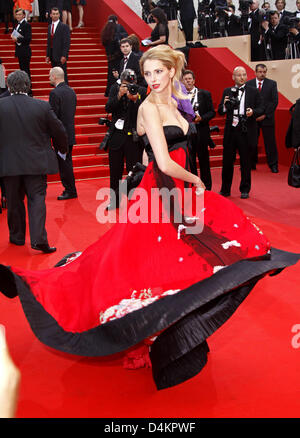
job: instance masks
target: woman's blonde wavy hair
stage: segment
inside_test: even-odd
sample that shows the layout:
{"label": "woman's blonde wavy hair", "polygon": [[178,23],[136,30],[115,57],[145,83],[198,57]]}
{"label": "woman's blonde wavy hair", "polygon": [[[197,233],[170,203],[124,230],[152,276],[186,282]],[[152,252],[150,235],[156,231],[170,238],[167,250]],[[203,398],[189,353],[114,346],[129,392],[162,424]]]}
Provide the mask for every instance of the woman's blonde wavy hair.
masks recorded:
{"label": "woman's blonde wavy hair", "polygon": [[164,66],[169,70],[174,67],[175,71],[175,75],[172,79],[172,92],[173,96],[179,99],[187,99],[188,97],[182,92],[180,84],[180,80],[184,69],[186,64],[185,56],[184,56],[183,52],[178,51],[171,48],[167,45],[162,45],[157,46],[150,49],[144,53],[140,60],[140,69],[143,76],[144,74],[144,63],[148,60],[156,60],[161,61]]}

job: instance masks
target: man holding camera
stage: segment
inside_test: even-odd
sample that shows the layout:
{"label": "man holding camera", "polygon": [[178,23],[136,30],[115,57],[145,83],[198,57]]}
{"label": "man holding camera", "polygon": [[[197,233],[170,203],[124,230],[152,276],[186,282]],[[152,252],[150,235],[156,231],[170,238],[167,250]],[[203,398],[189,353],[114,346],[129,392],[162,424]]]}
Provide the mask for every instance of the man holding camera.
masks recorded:
{"label": "man holding camera", "polygon": [[215,112],[212,101],[211,93],[206,90],[199,89],[195,87],[195,75],[191,70],[187,70],[183,73],[183,77],[182,79],[188,93],[189,98],[191,102],[196,115],[194,122],[198,133],[193,137],[192,144],[191,171],[197,175],[196,155],[198,156],[200,171],[200,177],[204,184],[207,190],[211,190],[212,185],[212,181],[210,167],[208,146],[213,143],[211,142],[209,122],[215,116]]}
{"label": "man holding camera", "polygon": [[240,18],[239,16],[235,15],[235,6],[233,5],[229,5],[227,10],[225,12],[227,16],[226,25],[227,36],[235,36],[242,35],[243,32],[242,29]]}
{"label": "man holding camera", "polygon": [[251,42],[251,61],[258,61],[266,58],[265,57],[263,51],[263,47],[261,43],[261,23],[265,14],[265,11],[260,9],[258,0],[252,0],[254,1],[249,0],[250,7],[249,22],[249,30]]}
{"label": "man holding camera", "polygon": [[119,182],[122,178],[124,167],[124,158],[126,162],[126,171],[129,173],[137,162],[142,162],[142,156],[143,150],[136,132],[137,113],[139,106],[145,98],[147,92],[146,88],[137,85],[137,77],[134,71],[126,68],[121,74],[120,79],[111,88],[106,108],[107,113],[112,113],[112,121],[108,133],[106,145],[109,151],[110,183],[110,188],[115,192],[115,199],[112,199],[107,208],[110,210],[119,207]]}
{"label": "man holding camera", "polygon": [[234,87],[225,89],[220,103],[218,109],[220,115],[226,114],[226,121],[224,134],[223,147],[222,185],[220,194],[224,196],[230,196],[236,153],[237,150],[240,157],[241,179],[240,185],[241,199],[249,198],[249,194],[251,187],[251,152],[256,143],[257,137],[257,127],[256,118],[264,113],[264,108],[260,94],[258,90],[246,84],[247,78],[247,74],[245,68],[239,66],[234,69],[232,77],[235,85]]}
{"label": "man holding camera", "polygon": [[271,11],[269,14],[269,22],[264,20],[261,24],[265,32],[264,38],[267,46],[271,45],[270,46],[272,59],[275,60],[285,59],[286,55],[288,29],[288,27],[286,24],[280,24],[280,14],[276,11]]}

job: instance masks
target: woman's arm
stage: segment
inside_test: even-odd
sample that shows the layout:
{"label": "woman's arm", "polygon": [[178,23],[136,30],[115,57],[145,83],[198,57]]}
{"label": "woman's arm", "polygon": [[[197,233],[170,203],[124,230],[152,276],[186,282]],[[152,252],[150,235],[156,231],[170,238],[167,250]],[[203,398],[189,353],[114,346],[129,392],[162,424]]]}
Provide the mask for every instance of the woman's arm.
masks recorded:
{"label": "woman's arm", "polygon": [[164,44],[166,41],[166,37],[165,35],[161,35],[159,39],[151,42],[152,43],[148,45],[150,46],[153,46],[161,44]]}
{"label": "woman's arm", "polygon": [[195,185],[201,188],[206,188],[199,177],[186,170],[181,166],[171,159],[168,150],[168,148],[164,133],[162,124],[158,110],[153,103],[148,102],[141,106],[139,110],[137,126],[143,127],[150,143],[158,166],[161,171],[170,177],[179,179]]}

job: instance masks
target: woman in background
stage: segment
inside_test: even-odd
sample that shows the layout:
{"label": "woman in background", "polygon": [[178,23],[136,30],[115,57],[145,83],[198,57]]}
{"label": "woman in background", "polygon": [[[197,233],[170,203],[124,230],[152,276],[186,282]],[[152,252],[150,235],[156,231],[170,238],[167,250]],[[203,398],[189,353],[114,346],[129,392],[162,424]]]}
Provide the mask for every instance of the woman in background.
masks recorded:
{"label": "woman in background", "polygon": [[113,15],[110,15],[107,22],[102,30],[101,35],[101,42],[105,49],[108,63],[107,84],[105,96],[108,97],[111,86],[115,83],[116,79],[113,75],[113,71],[119,71],[120,66],[120,62],[122,58],[122,53],[120,49],[120,43],[121,39],[127,37],[128,34],[122,25],[121,26],[118,22],[117,16]]}
{"label": "woman in background", "polygon": [[11,22],[13,28],[13,21],[14,23],[13,16],[13,8],[14,4],[13,0],[0,0],[0,14],[1,16],[2,14],[5,25],[5,29],[4,33],[7,34],[9,33],[9,22]]}
{"label": "woman in background", "polygon": [[64,0],[63,5],[62,16],[62,20],[64,24],[68,24],[71,32],[72,30],[72,0]]}
{"label": "woman in background", "polygon": [[86,0],[74,0],[73,3],[75,5],[77,5],[79,16],[79,21],[77,26],[76,27],[76,28],[80,28],[84,26],[83,18],[84,16],[84,7],[86,4]]}
{"label": "woman in background", "polygon": [[168,44],[169,33],[167,16],[161,8],[157,7],[158,8],[154,8],[151,12],[151,15],[153,18],[156,24],[151,34],[150,38],[148,38],[152,41],[146,46],[154,46],[162,44]]}

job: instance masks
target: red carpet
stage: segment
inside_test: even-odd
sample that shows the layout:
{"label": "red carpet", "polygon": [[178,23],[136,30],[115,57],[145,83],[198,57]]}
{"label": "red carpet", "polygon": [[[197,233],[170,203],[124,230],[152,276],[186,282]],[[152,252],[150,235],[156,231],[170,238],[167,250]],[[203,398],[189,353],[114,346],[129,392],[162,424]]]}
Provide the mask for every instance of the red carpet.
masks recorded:
{"label": "red carpet", "polygon": [[[18,299],[9,300],[0,295],[0,322],[6,326],[8,342],[12,356],[22,373],[21,390],[17,414],[18,418],[37,417],[47,418],[76,417],[86,418],[159,417],[207,417],[211,418],[224,417],[298,417],[300,405],[299,374],[297,367],[300,357],[300,342],[293,338],[292,327],[300,323],[299,311],[300,305],[299,282],[300,264],[288,269],[276,277],[268,277],[262,280],[230,320],[208,340],[211,351],[207,364],[200,374],[186,383],[164,391],[157,391],[153,383],[150,369],[130,370],[123,369],[121,355],[110,358],[85,358],[66,355],[46,347],[33,336]],[[51,267],[65,254],[74,250],[82,250],[104,233],[109,226],[101,225],[96,221],[96,210],[100,201],[96,200],[97,189],[109,183],[107,179],[78,182],[79,199],[62,202],[57,201],[56,197],[61,191],[60,184],[49,184],[47,202],[47,228],[50,245],[57,245],[58,251],[51,255],[43,255],[31,250],[28,238],[25,247],[16,247],[8,243],[6,212],[0,216],[0,262],[35,269]],[[299,190],[287,187],[287,168],[281,166],[279,175],[271,174],[265,165],[259,165],[257,171],[253,173],[253,187],[250,200],[240,200],[238,190],[238,167],[235,172],[232,200],[244,209],[266,233],[275,247],[300,253],[300,225]],[[220,169],[213,169],[213,189],[218,192],[220,185]]]}

